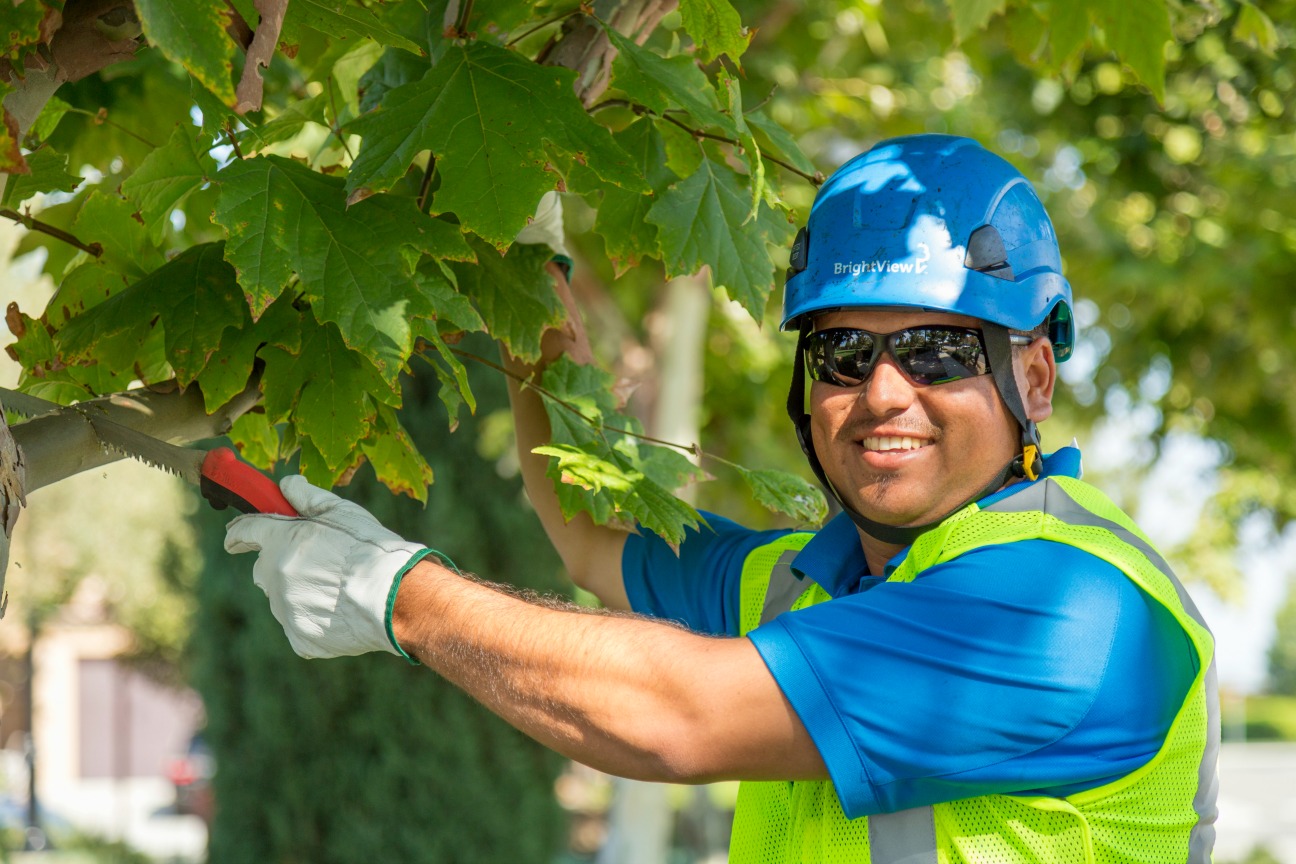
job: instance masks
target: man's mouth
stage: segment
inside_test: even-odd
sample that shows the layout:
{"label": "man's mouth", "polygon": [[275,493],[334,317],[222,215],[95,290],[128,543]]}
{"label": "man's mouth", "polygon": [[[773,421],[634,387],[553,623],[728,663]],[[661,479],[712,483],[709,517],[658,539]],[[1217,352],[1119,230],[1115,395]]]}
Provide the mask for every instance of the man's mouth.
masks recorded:
{"label": "man's mouth", "polygon": [[860,442],[866,451],[883,452],[917,450],[932,444],[932,440],[901,436],[870,436],[865,438]]}

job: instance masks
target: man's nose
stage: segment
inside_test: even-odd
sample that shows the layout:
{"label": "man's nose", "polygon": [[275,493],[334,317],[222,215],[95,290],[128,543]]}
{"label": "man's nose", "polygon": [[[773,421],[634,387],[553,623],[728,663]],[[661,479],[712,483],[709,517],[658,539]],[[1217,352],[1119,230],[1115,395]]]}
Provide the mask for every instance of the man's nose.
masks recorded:
{"label": "man's nose", "polygon": [[914,385],[904,374],[889,355],[884,355],[876,363],[871,375],[865,383],[860,398],[867,410],[874,416],[886,416],[903,411],[912,404],[915,393]]}

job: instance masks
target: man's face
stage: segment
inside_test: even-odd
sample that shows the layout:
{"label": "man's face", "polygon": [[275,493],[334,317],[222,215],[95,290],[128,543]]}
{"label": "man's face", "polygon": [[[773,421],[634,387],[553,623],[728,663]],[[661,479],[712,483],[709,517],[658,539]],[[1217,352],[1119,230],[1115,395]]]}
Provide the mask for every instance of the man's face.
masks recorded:
{"label": "man's face", "polygon": [[[885,352],[877,361],[870,377],[861,385],[844,388],[816,380],[810,388],[813,444],[829,479],[847,504],[872,521],[898,526],[924,524],[944,516],[976,494],[1015,456],[1020,444],[1020,431],[1000,398],[990,374],[928,386],[913,384]],[[964,316],[909,310],[894,311],[851,309],[822,314],[815,320],[815,330],[837,327],[859,328],[882,334],[920,325],[981,326],[979,321]]]}

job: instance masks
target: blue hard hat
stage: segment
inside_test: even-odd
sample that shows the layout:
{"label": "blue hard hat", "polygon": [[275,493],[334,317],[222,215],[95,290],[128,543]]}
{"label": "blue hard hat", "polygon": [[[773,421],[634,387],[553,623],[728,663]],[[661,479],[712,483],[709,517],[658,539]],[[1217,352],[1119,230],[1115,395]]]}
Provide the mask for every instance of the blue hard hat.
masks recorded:
{"label": "blue hard hat", "polygon": [[807,223],[794,242],[784,299],[783,329],[795,328],[806,314],[847,307],[912,307],[971,316],[1015,330],[1030,331],[1047,319],[1056,359],[1066,360],[1074,343],[1071,288],[1063,276],[1057,238],[1050,219],[1031,184],[1012,165],[971,139],[947,135],[927,134],[887,139],[839,168],[819,189]]}

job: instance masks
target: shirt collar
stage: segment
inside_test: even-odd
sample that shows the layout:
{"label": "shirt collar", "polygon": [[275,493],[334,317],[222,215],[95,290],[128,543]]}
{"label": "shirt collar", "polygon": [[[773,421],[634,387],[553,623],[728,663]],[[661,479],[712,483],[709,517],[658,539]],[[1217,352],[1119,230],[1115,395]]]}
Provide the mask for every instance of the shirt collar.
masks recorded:
{"label": "shirt collar", "polygon": [[[825,524],[798,554],[792,563],[793,572],[799,578],[809,577],[834,598],[854,593],[869,574],[857,528],[847,513],[842,512]],[[1052,476],[1081,477],[1081,452],[1074,443],[1043,457],[1040,479]],[[980,500],[978,505],[985,507],[1020,491],[1026,484],[1039,481],[1020,480]],[[907,552],[907,547],[891,559],[884,568],[888,576],[903,560]]]}

